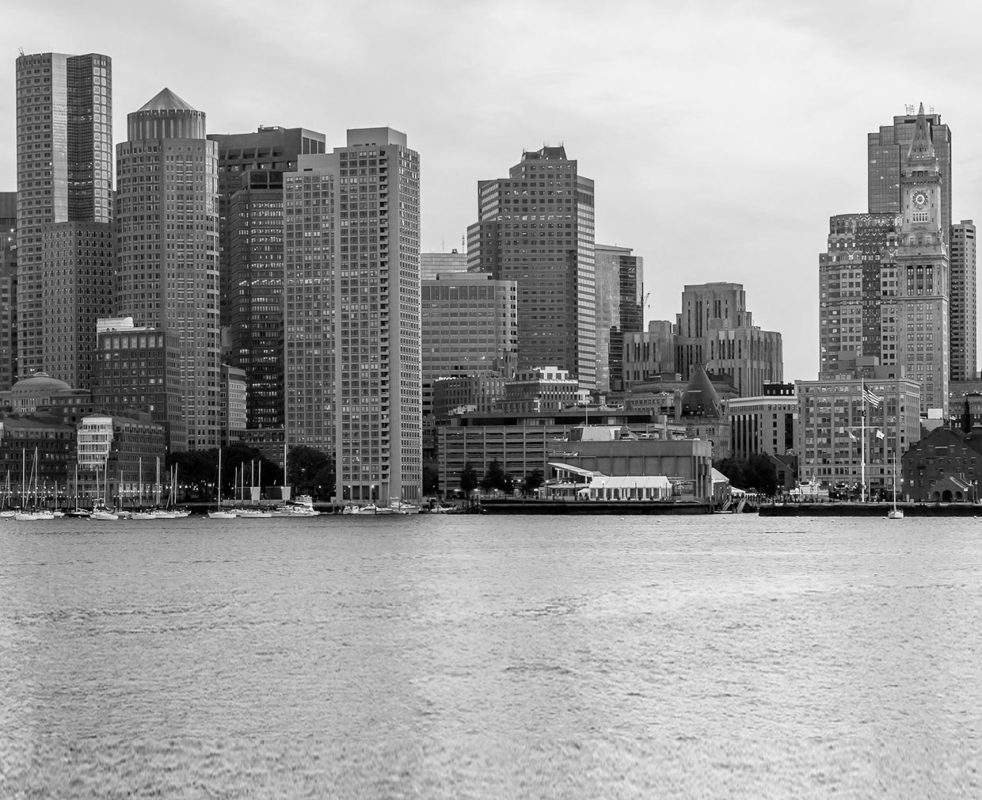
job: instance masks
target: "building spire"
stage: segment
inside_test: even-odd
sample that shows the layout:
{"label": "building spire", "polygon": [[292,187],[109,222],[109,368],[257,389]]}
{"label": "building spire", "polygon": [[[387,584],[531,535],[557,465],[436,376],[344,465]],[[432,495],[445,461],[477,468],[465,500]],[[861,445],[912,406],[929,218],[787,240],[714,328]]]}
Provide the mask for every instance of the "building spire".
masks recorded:
{"label": "building spire", "polygon": [[935,153],[932,142],[930,126],[925,115],[922,101],[919,106],[915,130],[908,155],[908,160],[913,159],[918,159],[935,158]]}

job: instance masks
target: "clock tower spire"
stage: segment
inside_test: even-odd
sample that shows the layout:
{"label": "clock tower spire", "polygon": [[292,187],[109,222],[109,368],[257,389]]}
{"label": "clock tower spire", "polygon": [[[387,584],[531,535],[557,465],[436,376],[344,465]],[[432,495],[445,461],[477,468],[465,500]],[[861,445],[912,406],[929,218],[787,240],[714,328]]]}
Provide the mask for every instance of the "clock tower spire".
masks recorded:
{"label": "clock tower spire", "polygon": [[915,130],[901,176],[901,203],[903,240],[909,244],[940,244],[946,238],[942,229],[942,192],[940,162],[933,145],[930,126],[921,103],[915,124]]}
{"label": "clock tower spire", "polygon": [[949,312],[950,290],[950,265],[947,248],[947,232],[944,227],[941,163],[933,144],[931,127],[921,103],[915,124],[914,134],[901,175],[901,209],[899,246],[894,255],[895,305],[884,312],[895,321],[896,363],[906,365],[908,376],[920,382],[922,412],[940,408],[942,416],[947,416],[950,349]]}

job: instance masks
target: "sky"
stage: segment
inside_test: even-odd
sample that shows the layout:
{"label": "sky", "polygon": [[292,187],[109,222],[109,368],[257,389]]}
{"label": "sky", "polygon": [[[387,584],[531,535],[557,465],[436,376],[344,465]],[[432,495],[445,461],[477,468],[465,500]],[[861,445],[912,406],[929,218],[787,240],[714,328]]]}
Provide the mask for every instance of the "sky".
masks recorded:
{"label": "sky", "polygon": [[329,149],[344,145],[346,129],[387,125],[404,132],[421,158],[422,250],[450,251],[477,217],[477,181],[506,176],[525,150],[560,144],[596,186],[596,242],[630,247],[645,260],[646,320],[675,319],[684,285],[720,281],[741,283],[756,326],[783,334],[785,381],[816,378],[818,366],[818,256],[825,248],[830,215],[866,211],[866,135],[921,102],[952,128],[954,220],[982,218],[981,5],[947,1],[828,0],[824,2],[571,0],[377,0],[373,3],[233,0],[85,0],[36,0],[7,8],[0,26],[0,51],[8,61],[6,90],[0,93],[0,191],[16,190],[15,58],[23,52],[104,53],[113,59],[114,142],[126,139],[126,117],[166,86],[207,116],[208,133],[242,133],[270,124],[325,132]]}

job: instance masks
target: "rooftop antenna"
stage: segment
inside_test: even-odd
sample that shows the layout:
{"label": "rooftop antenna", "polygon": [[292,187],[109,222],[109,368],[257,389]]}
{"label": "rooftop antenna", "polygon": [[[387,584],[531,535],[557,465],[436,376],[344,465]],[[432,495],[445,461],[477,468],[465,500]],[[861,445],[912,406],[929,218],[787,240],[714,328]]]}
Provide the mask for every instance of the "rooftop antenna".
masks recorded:
{"label": "rooftop antenna", "polygon": [[26,56],[22,47],[18,47],[19,55],[22,57]]}

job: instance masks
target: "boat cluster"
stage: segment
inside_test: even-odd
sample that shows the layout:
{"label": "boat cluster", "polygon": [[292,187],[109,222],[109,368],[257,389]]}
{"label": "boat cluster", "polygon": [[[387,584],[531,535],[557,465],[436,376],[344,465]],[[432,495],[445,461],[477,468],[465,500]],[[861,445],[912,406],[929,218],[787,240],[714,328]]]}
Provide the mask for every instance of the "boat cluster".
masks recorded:
{"label": "boat cluster", "polygon": [[78,518],[88,518],[96,520],[139,519],[171,519],[187,517],[191,513],[188,509],[170,508],[159,508],[140,510],[130,510],[114,509],[98,505],[90,509],[77,509],[69,511],[54,510],[45,508],[12,510],[0,512],[0,518],[12,518],[19,521],[50,520],[63,517]]}
{"label": "boat cluster", "polygon": [[312,499],[306,496],[302,496],[297,498],[269,508],[253,507],[222,507],[207,512],[208,517],[212,519],[244,519],[286,517],[292,518],[316,516],[322,513],[314,508]]}

